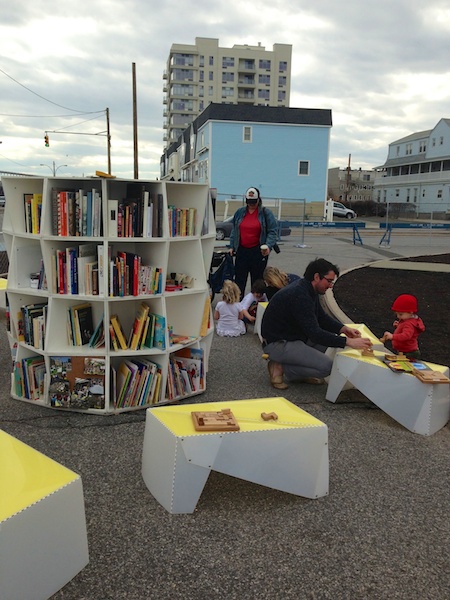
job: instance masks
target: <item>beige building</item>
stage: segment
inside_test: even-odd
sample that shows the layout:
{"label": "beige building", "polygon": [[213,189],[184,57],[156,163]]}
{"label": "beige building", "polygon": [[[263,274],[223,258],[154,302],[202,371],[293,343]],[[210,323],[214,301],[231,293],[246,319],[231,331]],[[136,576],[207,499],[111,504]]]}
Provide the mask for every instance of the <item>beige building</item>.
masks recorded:
{"label": "beige building", "polygon": [[163,78],[164,82],[164,141],[166,147],[176,141],[184,130],[210,103],[237,104],[266,106],[289,107],[290,98],[292,45],[284,44],[274,44],[272,51],[266,50],[264,46],[235,45],[231,48],[219,47],[219,39],[196,37],[194,45],[184,44],[172,44]]}
{"label": "beige building", "polygon": [[353,169],[342,169],[338,167],[328,169],[328,196],[335,201],[339,201],[350,206],[353,202],[373,200],[373,189],[376,172],[371,170]]}

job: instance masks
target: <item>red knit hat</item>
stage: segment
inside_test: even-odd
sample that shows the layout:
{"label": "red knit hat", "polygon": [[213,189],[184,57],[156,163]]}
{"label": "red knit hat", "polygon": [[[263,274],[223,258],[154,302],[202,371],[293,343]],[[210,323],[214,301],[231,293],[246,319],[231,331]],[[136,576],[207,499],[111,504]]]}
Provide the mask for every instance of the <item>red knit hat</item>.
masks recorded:
{"label": "red knit hat", "polygon": [[394,311],[398,312],[413,313],[417,313],[418,307],[417,300],[415,296],[407,294],[403,294],[398,296],[394,302],[391,308]]}

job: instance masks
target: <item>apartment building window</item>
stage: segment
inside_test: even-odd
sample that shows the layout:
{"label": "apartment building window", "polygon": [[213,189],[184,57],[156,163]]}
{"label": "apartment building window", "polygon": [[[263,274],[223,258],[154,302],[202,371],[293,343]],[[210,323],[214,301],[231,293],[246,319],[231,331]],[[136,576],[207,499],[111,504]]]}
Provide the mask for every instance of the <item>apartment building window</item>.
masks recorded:
{"label": "apartment building window", "polygon": [[204,81],[204,72],[205,71],[201,70],[199,72],[199,81],[202,82]]}
{"label": "apartment building window", "polygon": [[395,195],[397,199],[400,195],[400,191],[398,188],[395,190]]}
{"label": "apartment building window", "polygon": [[194,105],[193,100],[174,99],[171,103],[171,110],[182,110],[182,111],[186,110],[191,111],[194,109]]}
{"label": "apartment building window", "polygon": [[173,69],[172,74],[172,81],[193,81],[193,70],[189,69]]}
{"label": "apartment building window", "polygon": [[281,87],[282,87],[286,86],[287,82],[287,80],[286,76],[279,76],[278,82],[278,86]]}
{"label": "apartment building window", "polygon": [[432,138],[432,147],[435,147],[436,143],[436,138]]}
{"label": "apartment building window", "polygon": [[309,174],[309,161],[304,161],[300,160],[299,162],[298,160],[298,175],[301,176],[308,176]]}
{"label": "apartment building window", "polygon": [[252,127],[250,126],[244,126],[243,129],[243,142],[246,143],[251,143],[252,141]]}
{"label": "apartment building window", "polygon": [[431,163],[431,172],[440,172],[441,170],[441,161],[435,161]]}
{"label": "apartment building window", "polygon": [[265,85],[270,85],[270,75],[268,74],[260,74],[259,77],[259,83],[260,85],[267,84]]}
{"label": "apartment building window", "polygon": [[414,188],[414,193],[413,202],[416,203],[417,201],[417,196],[418,188]]}
{"label": "apartment building window", "polygon": [[407,143],[406,145],[405,154],[407,155],[411,155],[412,153],[412,143]]}
{"label": "apartment building window", "polygon": [[363,174],[363,181],[370,181],[370,175],[368,174]]}
{"label": "apartment building window", "polygon": [[222,98],[224,98],[229,97],[234,95],[234,88],[230,87],[222,87]]}
{"label": "apartment building window", "polygon": [[213,81],[214,77],[214,73],[213,71],[209,71],[209,81]]}
{"label": "apartment building window", "polygon": [[396,148],[396,156],[398,157],[400,154],[400,148],[399,144]]}
{"label": "apartment building window", "polygon": [[387,190],[383,190],[383,202],[386,203],[387,199]]}
{"label": "apartment building window", "polygon": [[410,200],[410,188],[407,188],[406,195],[406,202],[409,202]]}
{"label": "apartment building window", "polygon": [[288,67],[287,66],[287,62],[285,61],[280,61],[279,64],[279,72],[286,72]]}
{"label": "apartment building window", "polygon": [[214,64],[214,58],[213,56],[209,56],[209,66],[213,66]]}
{"label": "apartment building window", "polygon": [[443,145],[444,138],[442,137],[444,136],[440,136],[440,143],[439,141],[440,145]]}
{"label": "apartment building window", "polygon": [[444,160],[442,170],[445,171],[449,171],[450,169],[450,160]]}
{"label": "apartment building window", "polygon": [[426,191],[424,188],[422,191],[422,198],[425,198],[426,192]]}
{"label": "apartment building window", "polygon": [[284,102],[286,98],[286,92],[284,91],[279,90],[278,93],[278,101],[280,102]]}
{"label": "apartment building window", "polygon": [[431,163],[422,163],[420,166],[420,173],[426,173],[430,172],[430,167]]}
{"label": "apartment building window", "polygon": [[192,54],[189,54],[177,53],[173,55],[172,60],[172,65],[183,66],[194,66],[194,58]]}
{"label": "apartment building window", "polygon": [[270,90],[266,89],[258,89],[258,98],[265,100],[269,100],[270,98]]}
{"label": "apartment building window", "polygon": [[377,193],[377,202],[379,203],[381,200],[381,190],[378,190]]}
{"label": "apartment building window", "polygon": [[193,96],[193,85],[173,85],[171,88],[171,95],[174,96],[182,96],[184,97],[189,96]]}
{"label": "apartment building window", "polygon": [[222,83],[233,82],[234,82],[234,72],[222,72]]}
{"label": "apartment building window", "polygon": [[200,55],[199,58],[199,67],[204,67],[205,62],[204,59],[205,58],[204,55]]}
{"label": "apartment building window", "polygon": [[419,143],[419,152],[421,153],[426,152],[426,140],[421,140]]}
{"label": "apartment building window", "polygon": [[440,199],[442,198],[442,189],[438,189],[437,194],[437,198]]}
{"label": "apartment building window", "polygon": [[213,86],[209,86],[208,89],[208,94],[209,96],[213,96],[214,94],[214,88]]}
{"label": "apartment building window", "polygon": [[234,67],[234,58],[232,57],[223,57],[222,60],[222,68],[233,67]]}
{"label": "apartment building window", "polygon": [[260,59],[259,62],[259,68],[262,69],[270,70],[271,68],[271,61],[267,59]]}
{"label": "apartment building window", "polygon": [[201,85],[199,87],[199,97],[203,97],[204,95],[204,87],[205,86]]}
{"label": "apartment building window", "polygon": [[255,61],[252,59],[244,59],[239,66],[243,69],[246,70],[254,70],[255,68]]}
{"label": "apartment building window", "polygon": [[[204,107],[204,101],[202,100],[200,101],[199,102],[199,110],[200,112],[203,111]],[[202,94],[201,94],[203,97],[203,90],[202,88]]]}
{"label": "apartment building window", "polygon": [[419,172],[419,164],[412,164],[410,168],[410,174],[418,174]]}

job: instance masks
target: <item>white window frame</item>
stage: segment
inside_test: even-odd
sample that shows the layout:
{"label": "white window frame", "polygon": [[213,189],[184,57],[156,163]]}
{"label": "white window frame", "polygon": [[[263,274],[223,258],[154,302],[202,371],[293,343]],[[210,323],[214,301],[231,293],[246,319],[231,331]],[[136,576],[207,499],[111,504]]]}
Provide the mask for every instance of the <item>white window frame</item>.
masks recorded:
{"label": "white window frame", "polygon": [[243,126],[243,137],[242,139],[243,143],[252,143],[252,126]]}
{"label": "white window frame", "polygon": [[[298,176],[304,177],[305,176],[309,176],[310,174],[310,161],[308,160],[299,160],[298,163]],[[302,173],[301,170],[301,166],[303,165],[306,164],[307,166],[307,173]]]}

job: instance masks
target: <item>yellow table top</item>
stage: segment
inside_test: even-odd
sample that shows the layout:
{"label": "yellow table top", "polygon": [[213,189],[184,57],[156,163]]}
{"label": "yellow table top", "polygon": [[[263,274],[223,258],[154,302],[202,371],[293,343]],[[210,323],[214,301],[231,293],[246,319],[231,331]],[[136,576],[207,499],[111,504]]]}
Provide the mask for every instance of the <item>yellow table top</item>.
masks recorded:
{"label": "yellow table top", "polygon": [[[231,410],[240,427],[240,432],[253,431],[265,431],[273,429],[284,429],[318,427],[323,427],[324,423],[285,399],[280,397],[271,398],[240,400],[207,403],[187,404],[151,408],[147,409],[177,437],[195,435],[215,434],[224,432],[200,432],[195,430],[192,418],[191,412],[216,412],[227,408]],[[261,417],[262,412],[269,413],[274,412],[279,416],[277,420],[264,421]]]}
{"label": "yellow table top", "polygon": [[361,333],[361,337],[365,338],[369,338],[372,344],[375,345],[382,345],[382,342],[380,342],[380,339],[376,337],[368,327],[364,324],[348,323],[350,324],[346,324],[347,326],[357,330]]}
{"label": "yellow table top", "polygon": [[77,474],[16,439],[0,429],[0,522],[10,517],[80,477]]}
{"label": "yellow table top", "polygon": [[[350,349],[345,349],[339,350],[339,355],[348,357],[365,362],[372,364],[379,367],[389,369],[387,365],[382,362],[386,353],[381,351],[374,350],[374,357],[367,356],[363,356],[360,350]],[[444,373],[448,372],[448,367],[443,365],[434,364],[427,361],[419,361],[424,363],[432,370]],[[411,375],[413,375],[409,373],[402,373]]]}

